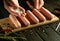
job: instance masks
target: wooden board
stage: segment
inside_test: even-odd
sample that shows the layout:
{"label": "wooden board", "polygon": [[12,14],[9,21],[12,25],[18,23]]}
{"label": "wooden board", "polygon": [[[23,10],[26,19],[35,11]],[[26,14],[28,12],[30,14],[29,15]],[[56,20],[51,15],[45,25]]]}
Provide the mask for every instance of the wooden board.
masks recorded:
{"label": "wooden board", "polygon": [[[43,22],[41,22],[37,24],[31,25],[26,27],[22,27],[17,29],[12,30],[12,32],[20,31],[23,30],[35,27],[40,26],[46,24],[52,23],[58,21],[59,19],[59,18],[52,14],[54,17],[52,20],[47,20]],[[9,16],[8,18],[0,19],[0,25],[4,24],[5,23],[9,23],[10,21],[9,20]]]}

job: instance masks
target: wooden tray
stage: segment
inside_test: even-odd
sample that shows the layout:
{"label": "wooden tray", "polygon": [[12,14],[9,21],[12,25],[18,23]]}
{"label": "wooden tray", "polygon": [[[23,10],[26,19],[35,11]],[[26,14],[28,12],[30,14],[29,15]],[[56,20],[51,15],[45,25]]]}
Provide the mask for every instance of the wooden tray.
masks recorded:
{"label": "wooden tray", "polygon": [[[43,22],[41,22],[37,24],[31,25],[26,27],[22,27],[17,29],[13,29],[12,32],[20,31],[23,30],[35,27],[40,26],[46,24],[52,23],[58,21],[59,19],[59,18],[52,14],[54,17],[52,20],[47,20]],[[5,23],[9,23],[10,21],[9,16],[8,18],[0,19],[0,25],[4,24]]]}

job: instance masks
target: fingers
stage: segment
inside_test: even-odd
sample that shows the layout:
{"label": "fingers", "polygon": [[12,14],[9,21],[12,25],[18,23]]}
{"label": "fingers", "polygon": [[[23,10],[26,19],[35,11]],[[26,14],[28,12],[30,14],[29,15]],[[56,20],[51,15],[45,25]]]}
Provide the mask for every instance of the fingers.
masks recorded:
{"label": "fingers", "polygon": [[27,2],[26,0],[27,5],[32,9],[33,9],[33,7],[28,0]]}
{"label": "fingers", "polygon": [[7,11],[12,14],[16,16],[23,14],[24,13],[24,14],[25,14],[25,9],[20,6],[18,8],[19,10],[16,11],[20,11],[24,12],[22,13],[21,12],[17,12],[14,10],[18,9],[12,6],[7,5],[6,1],[4,0],[4,6]]}
{"label": "fingers", "polygon": [[44,5],[44,1],[42,0],[33,0],[34,4],[35,5],[31,5],[31,2],[27,1],[26,2],[28,6],[32,9],[34,8],[39,9]]}
{"label": "fingers", "polygon": [[19,7],[19,5],[18,0],[5,0],[6,3],[11,6],[18,7]]}
{"label": "fingers", "polygon": [[[23,11],[21,9],[17,8],[18,9],[13,9],[13,7],[9,7],[8,9],[9,13],[10,13],[16,16],[23,15]],[[25,16],[25,13],[24,14]]]}
{"label": "fingers", "polygon": [[20,6],[19,8],[22,12],[21,16],[22,14],[23,18],[26,14],[25,11],[25,9]]}
{"label": "fingers", "polygon": [[12,0],[13,5],[16,5],[14,6],[19,7],[19,5],[18,0]]}
{"label": "fingers", "polygon": [[23,11],[17,9],[19,9],[18,7],[16,10],[11,7],[9,7],[8,11],[13,15],[17,16],[21,16],[22,15],[23,16],[27,14],[24,13],[23,15]]}
{"label": "fingers", "polygon": [[7,5],[5,1],[5,0],[4,1],[4,6],[7,11],[12,14],[16,13],[15,14],[17,13],[14,11],[13,7]]}
{"label": "fingers", "polygon": [[9,10],[9,14],[10,13],[13,15],[18,16],[20,14],[14,10],[16,9],[13,9],[13,7],[9,7],[8,12]]}
{"label": "fingers", "polygon": [[43,0],[39,0],[39,10],[42,6],[43,8],[44,2]]}
{"label": "fingers", "polygon": [[25,9],[23,7],[19,6],[18,8],[24,12],[22,13],[25,13]]}
{"label": "fingers", "polygon": [[35,0],[35,2],[34,6],[36,9],[40,9],[44,4],[44,1],[42,0]]}
{"label": "fingers", "polygon": [[39,0],[35,0],[34,5],[34,6],[37,10],[39,7],[39,3],[40,5]]}

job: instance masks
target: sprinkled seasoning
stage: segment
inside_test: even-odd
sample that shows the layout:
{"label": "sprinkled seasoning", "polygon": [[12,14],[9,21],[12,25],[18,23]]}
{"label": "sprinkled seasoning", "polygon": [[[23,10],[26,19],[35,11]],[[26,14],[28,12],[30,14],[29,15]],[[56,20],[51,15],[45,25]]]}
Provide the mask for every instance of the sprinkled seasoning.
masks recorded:
{"label": "sprinkled seasoning", "polygon": [[22,13],[22,9],[21,11],[18,7],[16,10],[15,8],[15,12],[19,14]]}

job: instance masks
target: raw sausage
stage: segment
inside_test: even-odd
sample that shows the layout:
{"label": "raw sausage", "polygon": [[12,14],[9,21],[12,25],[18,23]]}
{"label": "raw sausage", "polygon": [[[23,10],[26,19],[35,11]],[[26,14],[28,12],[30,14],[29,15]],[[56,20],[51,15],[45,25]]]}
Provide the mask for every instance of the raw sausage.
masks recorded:
{"label": "raw sausage", "polygon": [[35,9],[32,11],[35,16],[36,14],[36,16],[39,20],[41,22],[45,21],[47,19],[42,15],[44,14],[40,13],[37,9]]}
{"label": "raw sausage", "polygon": [[27,19],[27,18],[20,15],[16,17],[18,18],[17,19],[21,22],[22,26],[26,26],[30,25],[30,23]]}
{"label": "raw sausage", "polygon": [[31,22],[31,24],[39,23],[39,21],[37,17],[30,11],[29,10],[25,13],[28,13],[26,15],[27,19]]}
{"label": "raw sausage", "polygon": [[43,7],[38,10],[45,16],[47,20],[51,20],[53,17],[54,16],[50,13],[52,12],[50,12],[46,9]]}
{"label": "raw sausage", "polygon": [[18,21],[14,15],[9,15],[10,20],[9,20],[11,25],[15,28],[20,28],[21,26],[20,22]]}

